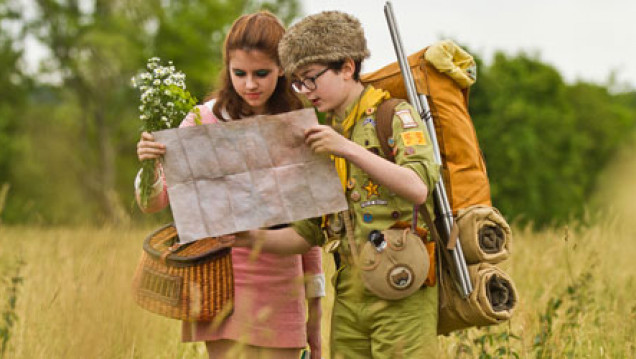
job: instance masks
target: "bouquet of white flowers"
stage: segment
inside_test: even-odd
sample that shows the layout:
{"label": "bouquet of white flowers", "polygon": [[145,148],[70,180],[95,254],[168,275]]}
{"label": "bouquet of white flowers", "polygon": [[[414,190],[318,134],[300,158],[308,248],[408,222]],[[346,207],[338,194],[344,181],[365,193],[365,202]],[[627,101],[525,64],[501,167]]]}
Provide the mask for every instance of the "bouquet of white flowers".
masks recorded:
{"label": "bouquet of white flowers", "polygon": [[[147,70],[138,74],[132,78],[132,86],[140,90],[140,108],[141,132],[150,132],[177,127],[183,119],[194,107],[197,101],[186,89],[184,74],[176,70],[171,61],[168,62],[168,66],[163,66],[158,56],[148,59]],[[140,198],[142,205],[146,206],[153,182],[156,180],[154,175],[155,171],[156,160],[143,160],[140,187]],[[195,121],[200,124],[198,116]]]}

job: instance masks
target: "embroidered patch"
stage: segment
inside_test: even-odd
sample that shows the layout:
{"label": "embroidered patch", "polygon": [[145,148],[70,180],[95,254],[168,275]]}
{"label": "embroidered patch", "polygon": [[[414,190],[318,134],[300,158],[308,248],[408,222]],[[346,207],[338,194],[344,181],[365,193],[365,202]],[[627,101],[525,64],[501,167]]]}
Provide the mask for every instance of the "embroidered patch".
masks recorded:
{"label": "embroidered patch", "polygon": [[379,186],[380,185],[374,184],[370,179],[365,186],[364,187],[364,188],[367,192],[367,198],[369,198],[372,196],[378,196],[379,194],[378,190]]}
{"label": "embroidered patch", "polygon": [[373,200],[362,202],[360,204],[361,208],[364,208],[369,206],[378,205],[387,205],[389,201],[377,199],[379,200]]}
{"label": "embroidered patch", "polygon": [[347,188],[349,189],[353,189],[355,186],[356,182],[355,178],[352,177],[348,179],[347,184]]}
{"label": "embroidered patch", "polygon": [[426,137],[423,131],[419,130],[418,131],[404,132],[401,133],[403,144],[405,146],[425,145],[427,144]]}
{"label": "embroidered patch", "polygon": [[407,128],[412,128],[417,127],[417,124],[413,118],[409,109],[405,110],[401,110],[394,113],[399,117],[402,122],[402,127],[406,129]]}
{"label": "embroidered patch", "polygon": [[363,122],[363,125],[367,125],[369,124],[373,126],[375,126],[376,125],[375,120],[371,117],[366,118]]}

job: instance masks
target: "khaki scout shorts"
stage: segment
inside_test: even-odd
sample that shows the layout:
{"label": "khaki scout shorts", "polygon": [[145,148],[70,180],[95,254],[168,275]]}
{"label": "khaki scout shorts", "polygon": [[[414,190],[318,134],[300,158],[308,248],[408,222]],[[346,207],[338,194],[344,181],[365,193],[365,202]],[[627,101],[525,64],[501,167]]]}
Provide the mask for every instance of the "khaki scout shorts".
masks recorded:
{"label": "khaki scout shorts", "polygon": [[395,301],[381,300],[359,286],[360,281],[353,280],[351,272],[346,266],[337,275],[335,282],[337,289],[332,316],[331,333],[331,359],[386,359],[437,358],[437,349],[438,291],[437,287],[427,287],[404,299]]}

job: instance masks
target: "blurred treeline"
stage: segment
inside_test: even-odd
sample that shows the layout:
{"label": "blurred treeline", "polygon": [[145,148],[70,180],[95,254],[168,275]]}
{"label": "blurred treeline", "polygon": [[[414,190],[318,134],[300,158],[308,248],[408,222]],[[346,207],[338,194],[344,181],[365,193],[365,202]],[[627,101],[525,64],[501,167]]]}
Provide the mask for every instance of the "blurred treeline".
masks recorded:
{"label": "blurred treeline", "polygon": [[[138,138],[138,95],[129,85],[129,80],[151,56],[173,60],[178,69],[186,73],[188,89],[201,100],[213,89],[221,63],[221,46],[225,31],[239,14],[266,7],[288,22],[300,15],[298,1],[216,0],[34,0],[27,9],[22,0],[0,0],[0,187],[9,188],[4,213],[0,202],[0,219],[6,223],[64,224],[128,222],[132,218],[141,219],[133,200],[132,181],[138,167],[134,148]],[[495,204],[509,217],[541,225],[563,222],[573,216],[581,216],[600,174],[618,150],[633,136],[636,119],[636,91],[615,91],[613,84],[566,83],[555,69],[534,56],[497,54],[489,65],[479,61],[479,78],[470,95],[471,111],[489,171]],[[46,56],[37,70],[26,71],[25,43],[36,38],[46,49]]]}
{"label": "blurred treeline", "polygon": [[[0,187],[5,183],[10,185],[5,210],[0,218],[6,223],[74,224],[87,222],[110,223],[128,222],[132,216],[143,218],[134,204],[132,181],[138,168],[135,149],[140,127],[138,116],[139,95],[130,86],[130,78],[144,67],[149,57],[157,56],[165,61],[172,60],[177,68],[187,75],[187,87],[194,96],[201,100],[213,89],[221,64],[221,50],[226,30],[240,14],[266,8],[288,23],[299,14],[299,6],[295,0],[34,0],[0,0],[0,166]],[[46,58],[35,72],[25,72],[25,41],[36,39],[47,49]]]}

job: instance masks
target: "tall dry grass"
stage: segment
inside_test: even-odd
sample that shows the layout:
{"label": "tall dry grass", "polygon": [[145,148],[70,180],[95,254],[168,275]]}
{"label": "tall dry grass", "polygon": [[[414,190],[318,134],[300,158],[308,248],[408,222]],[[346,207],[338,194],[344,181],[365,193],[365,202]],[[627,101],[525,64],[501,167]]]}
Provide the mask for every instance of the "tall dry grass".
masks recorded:
{"label": "tall dry grass", "polygon": [[[149,314],[136,307],[130,294],[130,283],[141,248],[141,240],[147,231],[143,230],[104,228],[76,228],[58,229],[13,227],[0,229],[0,257],[4,263],[21,259],[23,283],[18,289],[17,302],[17,321],[12,330],[7,353],[8,358],[188,358],[203,357],[204,349],[201,345],[180,344],[180,328],[175,321]],[[5,305],[3,294],[0,305]]]}
{"label": "tall dry grass", "polygon": [[[180,324],[176,321],[162,318],[144,311],[135,305],[130,294],[130,280],[140,253],[140,242],[149,229],[81,228],[55,229],[46,228],[0,227],[0,272],[3,277],[0,287],[0,310],[7,314],[10,279],[17,272],[22,279],[16,286],[15,321],[10,330],[5,357],[14,358],[206,358],[205,349],[201,344],[180,344]],[[617,216],[607,218],[594,226],[577,228],[562,228],[538,232],[516,230],[513,257],[505,269],[514,278],[520,297],[518,311],[510,324],[488,329],[472,330],[440,339],[445,358],[509,357],[536,358],[555,358],[559,357],[626,358],[635,356],[636,320],[636,263],[635,223],[619,221]],[[329,298],[325,303],[323,341],[328,341]],[[330,258],[325,257],[325,268],[329,272],[334,268]]]}
{"label": "tall dry grass", "polygon": [[[144,311],[135,305],[130,294],[130,282],[141,248],[141,240],[151,228],[64,228],[6,227],[0,226],[0,346],[6,358],[206,358],[203,344],[180,344],[180,322],[162,318]],[[632,215],[636,202],[636,185],[622,175],[636,169],[636,162],[631,166],[625,166],[606,183],[614,192],[603,196],[607,202],[621,204],[610,211],[598,212],[590,209],[590,217],[596,217],[594,224],[573,223],[568,226],[540,231],[514,229],[513,257],[503,267],[514,279],[519,295],[518,309],[511,322],[497,327],[464,331],[439,340],[443,358],[631,358],[636,357],[636,222]],[[328,328],[332,290],[324,303],[323,332],[324,354],[328,357]],[[325,269],[330,274],[334,263],[325,255]]]}

